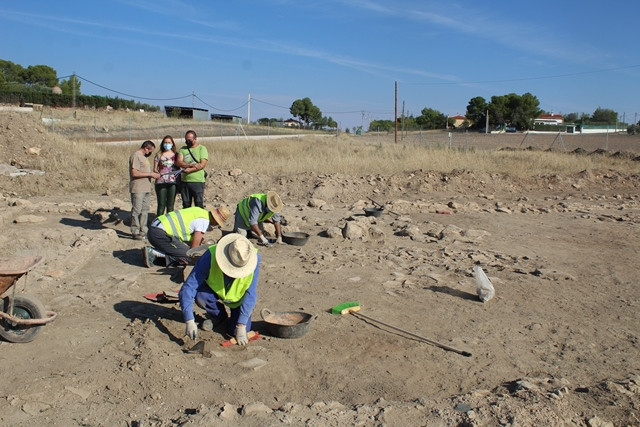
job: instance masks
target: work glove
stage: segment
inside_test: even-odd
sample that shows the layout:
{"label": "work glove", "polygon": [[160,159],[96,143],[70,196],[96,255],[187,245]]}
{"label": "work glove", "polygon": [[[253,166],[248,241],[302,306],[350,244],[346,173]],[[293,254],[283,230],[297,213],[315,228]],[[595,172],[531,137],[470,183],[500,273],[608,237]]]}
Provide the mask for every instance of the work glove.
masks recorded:
{"label": "work glove", "polygon": [[192,340],[196,340],[197,338],[198,333],[197,326],[194,319],[193,319],[186,321],[186,325],[185,336],[189,336]]}
{"label": "work glove", "polygon": [[276,244],[281,244],[283,243],[282,238],[282,236],[278,236],[276,240]]}
{"label": "work glove", "polygon": [[236,327],[235,332],[235,337],[237,344],[243,346],[248,344],[248,338],[246,329],[246,325],[242,324],[238,324]]}
{"label": "work glove", "polygon": [[259,241],[258,243],[262,246],[271,247],[273,246],[264,235],[260,235],[259,237]]}

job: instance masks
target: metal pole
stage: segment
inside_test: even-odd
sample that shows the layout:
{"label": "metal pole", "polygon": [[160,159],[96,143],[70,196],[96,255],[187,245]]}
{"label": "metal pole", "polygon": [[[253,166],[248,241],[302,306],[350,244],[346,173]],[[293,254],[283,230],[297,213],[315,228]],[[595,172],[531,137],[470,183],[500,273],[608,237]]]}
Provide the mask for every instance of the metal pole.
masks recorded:
{"label": "metal pole", "polygon": [[403,140],[405,136],[406,131],[405,124],[405,102],[403,99],[402,108],[401,120],[402,122],[401,135],[401,139]]}
{"label": "metal pole", "polygon": [[74,70],[72,78],[72,83],[73,103],[73,114],[74,120],[76,117],[76,92],[75,88],[76,84],[76,74]]}
{"label": "metal pole", "polygon": [[247,123],[248,125],[251,121],[250,119],[251,113],[251,97],[249,93],[248,98],[248,110],[247,119]]}
{"label": "metal pole", "polygon": [[395,142],[397,145],[398,139],[398,134],[397,136],[398,130],[398,125],[397,121],[398,115],[398,107],[397,103],[398,91],[398,85],[396,80],[395,85],[395,110],[394,114],[395,132],[394,136],[395,138]]}
{"label": "metal pole", "polygon": [[486,115],[486,120],[485,133],[486,135],[489,131],[489,112],[487,108]]}

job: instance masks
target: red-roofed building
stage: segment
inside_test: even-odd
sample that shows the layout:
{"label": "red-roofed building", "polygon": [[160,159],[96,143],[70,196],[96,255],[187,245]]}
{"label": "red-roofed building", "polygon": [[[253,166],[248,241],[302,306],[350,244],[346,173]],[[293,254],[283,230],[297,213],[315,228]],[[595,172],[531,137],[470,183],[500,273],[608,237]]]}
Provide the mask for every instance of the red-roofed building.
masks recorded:
{"label": "red-roofed building", "polygon": [[449,119],[454,119],[453,127],[458,127],[462,125],[465,121],[467,121],[466,117],[462,115],[456,115],[454,116],[450,116]]}
{"label": "red-roofed building", "polygon": [[537,118],[534,121],[534,125],[538,124],[543,125],[547,124],[550,125],[562,125],[564,121],[563,116],[559,114],[556,114],[553,113],[549,114],[542,114]]}

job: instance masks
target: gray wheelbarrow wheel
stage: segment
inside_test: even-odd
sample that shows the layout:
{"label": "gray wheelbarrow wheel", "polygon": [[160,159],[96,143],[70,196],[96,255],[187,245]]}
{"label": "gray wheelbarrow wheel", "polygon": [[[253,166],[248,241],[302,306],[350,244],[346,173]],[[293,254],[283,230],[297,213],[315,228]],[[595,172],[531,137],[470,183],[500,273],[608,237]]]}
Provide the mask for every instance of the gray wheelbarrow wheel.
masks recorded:
{"label": "gray wheelbarrow wheel", "polygon": [[[6,340],[13,343],[26,343],[34,340],[41,331],[42,325],[37,326],[29,325],[14,325],[9,320],[0,319],[0,336]],[[13,298],[13,311],[12,315],[20,319],[41,319],[46,317],[46,311],[43,305],[37,298],[27,295],[18,295]],[[2,301],[2,309],[8,308],[8,297]]]}

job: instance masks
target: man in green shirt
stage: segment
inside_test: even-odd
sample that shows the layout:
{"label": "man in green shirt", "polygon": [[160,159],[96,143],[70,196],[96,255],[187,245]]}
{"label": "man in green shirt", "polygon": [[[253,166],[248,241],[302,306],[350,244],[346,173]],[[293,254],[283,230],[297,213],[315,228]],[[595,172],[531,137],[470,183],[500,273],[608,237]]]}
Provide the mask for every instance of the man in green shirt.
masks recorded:
{"label": "man in green shirt", "polygon": [[179,168],[184,169],[181,175],[181,183],[180,188],[183,208],[187,208],[193,205],[204,208],[205,170],[204,170],[208,160],[208,152],[206,147],[198,144],[196,132],[192,130],[188,130],[185,134],[185,141],[186,145],[180,148],[177,154],[176,164]]}

